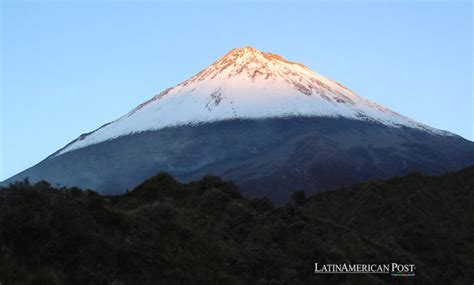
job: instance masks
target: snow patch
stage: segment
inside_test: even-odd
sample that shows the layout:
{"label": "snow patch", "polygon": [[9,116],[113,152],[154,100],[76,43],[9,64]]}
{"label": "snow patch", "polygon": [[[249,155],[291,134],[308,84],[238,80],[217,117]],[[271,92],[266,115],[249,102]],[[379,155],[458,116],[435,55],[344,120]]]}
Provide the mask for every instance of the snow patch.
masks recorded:
{"label": "snow patch", "polygon": [[384,107],[362,98],[342,85],[318,74],[301,64],[288,61],[280,56],[259,51],[250,47],[233,50],[191,78],[176,86],[168,89],[138,106],[122,117],[90,133],[83,135],[60,150],[56,156],[81,148],[130,134],[176,126],[212,122],[231,119],[254,119],[304,116],[309,117],[336,117],[377,122],[388,126],[397,127],[405,126],[443,135],[451,133],[434,129],[396,113]]}

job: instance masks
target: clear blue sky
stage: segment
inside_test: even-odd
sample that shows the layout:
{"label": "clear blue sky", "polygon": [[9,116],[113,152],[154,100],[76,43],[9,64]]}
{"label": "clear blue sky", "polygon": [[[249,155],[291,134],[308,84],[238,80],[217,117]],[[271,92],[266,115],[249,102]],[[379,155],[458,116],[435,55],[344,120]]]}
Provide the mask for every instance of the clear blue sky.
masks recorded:
{"label": "clear blue sky", "polygon": [[78,136],[118,117],[162,90],[183,81],[235,47],[250,46],[282,55],[290,60],[302,62],[319,73],[342,83],[362,96],[421,122],[456,133],[474,141],[472,78],[472,1],[424,1],[376,2],[348,1],[300,2],[296,4],[274,1],[261,3],[245,2],[230,4],[184,2],[177,4],[170,2],[153,3],[149,1],[95,2],[61,1],[27,2],[6,0],[1,3],[1,64],[0,181],[37,163]]}

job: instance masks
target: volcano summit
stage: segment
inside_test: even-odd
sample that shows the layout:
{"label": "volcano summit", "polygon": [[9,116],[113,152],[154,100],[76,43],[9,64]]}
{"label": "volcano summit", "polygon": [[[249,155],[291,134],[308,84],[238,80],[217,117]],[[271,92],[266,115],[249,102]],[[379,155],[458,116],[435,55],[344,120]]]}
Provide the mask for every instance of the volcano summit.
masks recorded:
{"label": "volcano summit", "polygon": [[51,183],[95,189],[103,193],[121,193],[159,171],[165,171],[184,181],[211,174],[234,180],[246,195],[253,196],[267,195],[277,201],[285,201],[291,192],[301,189],[311,192],[326,190],[374,178],[386,178],[414,171],[435,174],[458,169],[474,163],[474,143],[448,132],[435,129],[417,122],[361,97],[335,81],[325,78],[299,63],[289,61],[280,56],[246,47],[233,50],[188,80],[164,91],[138,106],[125,115],[89,133],[82,135],[38,164],[5,181],[10,182],[28,177],[33,181],[44,179]]}

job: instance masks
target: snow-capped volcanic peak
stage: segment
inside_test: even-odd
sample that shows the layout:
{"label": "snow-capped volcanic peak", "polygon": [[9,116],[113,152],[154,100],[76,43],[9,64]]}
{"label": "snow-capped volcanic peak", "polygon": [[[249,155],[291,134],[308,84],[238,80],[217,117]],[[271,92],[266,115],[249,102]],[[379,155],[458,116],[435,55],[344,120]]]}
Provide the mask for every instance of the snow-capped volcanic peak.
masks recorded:
{"label": "snow-capped volcanic peak", "polygon": [[432,132],[440,132],[400,115],[388,109],[364,99],[340,84],[316,73],[302,64],[289,61],[279,55],[263,52],[250,47],[232,49],[224,56],[191,78],[172,88],[165,90],[118,119],[90,133],[81,136],[61,150],[56,155],[87,146],[133,133],[159,129],[167,127],[241,118],[255,119],[260,118],[308,116],[342,117],[351,119],[371,121],[395,127],[404,126],[423,129]]}

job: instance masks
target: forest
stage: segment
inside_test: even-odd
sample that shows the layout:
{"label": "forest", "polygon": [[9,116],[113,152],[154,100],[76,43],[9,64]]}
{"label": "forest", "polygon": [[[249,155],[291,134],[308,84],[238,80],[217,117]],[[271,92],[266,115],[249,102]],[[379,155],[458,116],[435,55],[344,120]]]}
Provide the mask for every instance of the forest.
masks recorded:
{"label": "forest", "polygon": [[[159,173],[125,194],[113,196],[103,196],[89,189],[83,190],[72,187],[54,187],[46,182],[30,183],[27,179],[0,189],[0,281],[2,285],[17,284],[312,284],[473,284],[474,274],[474,167],[440,176],[427,176],[417,173],[382,181],[373,180],[352,186],[307,197],[303,191],[294,192],[289,201],[283,205],[276,205],[266,198],[244,198],[234,183],[210,175],[189,183],[180,183],[166,173]],[[411,263],[416,265],[416,275],[412,277],[397,277],[380,274],[314,274],[315,262],[321,264],[344,263]]]}

